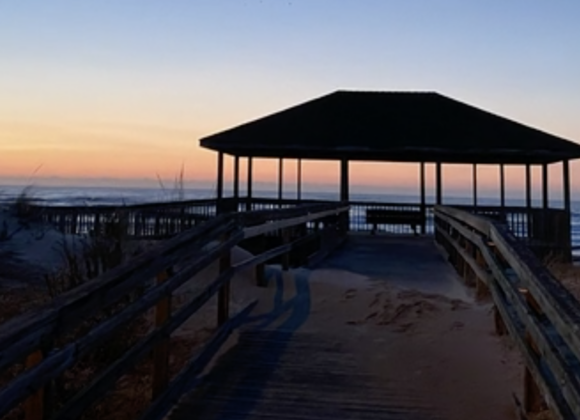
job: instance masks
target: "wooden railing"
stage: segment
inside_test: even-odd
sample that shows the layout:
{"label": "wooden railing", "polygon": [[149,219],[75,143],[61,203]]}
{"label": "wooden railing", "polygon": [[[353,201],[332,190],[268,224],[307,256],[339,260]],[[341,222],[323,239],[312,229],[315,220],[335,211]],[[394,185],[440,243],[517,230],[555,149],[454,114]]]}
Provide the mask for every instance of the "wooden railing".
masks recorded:
{"label": "wooden railing", "polygon": [[216,215],[215,199],[195,200],[122,206],[33,206],[30,211],[45,222],[52,224],[65,234],[82,234],[101,233],[106,231],[108,227],[118,223],[123,229],[125,235],[135,238],[165,238],[181,232],[201,223]]}
{"label": "wooden railing", "polygon": [[[349,208],[338,205],[318,204],[275,211],[263,211],[218,216],[165,242],[130,261],[61,296],[51,304],[16,318],[0,326],[0,373],[23,362],[27,367],[0,391],[0,419],[21,403],[27,420],[54,419],[75,419],[107,394],[120,377],[151,353],[153,360],[152,403],[142,419],[162,419],[180,395],[186,392],[231,332],[251,309],[252,304],[234,317],[229,317],[230,279],[240,270],[256,265],[258,286],[264,286],[263,265],[276,256],[287,256],[305,244],[314,241],[323,245],[318,253],[326,253],[344,237],[345,230],[340,218]],[[88,385],[61,406],[55,408],[51,401],[51,390],[55,380],[84,357],[99,349],[116,333],[150,309],[155,309],[155,327],[115,360]],[[169,379],[168,362],[170,353],[169,336],[217,293],[218,297],[217,320],[219,327],[211,339],[173,380]],[[173,292],[210,264],[219,259],[220,274],[189,302],[172,311],[171,298]],[[282,244],[234,265],[229,257],[232,248],[243,240],[279,232],[283,240]],[[138,297],[130,300],[112,315],[98,322],[97,315],[136,293]],[[311,231],[299,227],[314,221],[320,229]],[[288,258],[284,257],[283,267],[288,267]]]}
{"label": "wooden railing", "polygon": [[496,326],[501,334],[505,328],[517,344],[525,360],[524,407],[527,412],[537,411],[545,401],[558,419],[580,419],[580,304],[546,268],[524,243],[515,236],[504,223],[450,207],[435,207],[436,240],[446,249],[450,261],[467,282],[476,284],[479,295],[491,294],[496,308]]}
{"label": "wooden railing", "polygon": [[[220,210],[215,199],[198,200],[113,207],[109,206],[91,207],[37,207],[33,208],[44,221],[53,224],[62,232],[75,234],[106,233],[111,229],[121,229],[128,238],[164,239],[191,228],[222,212],[237,212],[285,209],[307,204],[323,204],[329,201],[264,198],[254,197],[249,200],[246,196],[238,199],[230,198],[222,199]],[[539,257],[557,256],[566,261],[571,261],[571,234],[569,214],[561,209],[543,209],[508,206],[453,206],[474,213],[505,222],[516,237],[525,242]],[[381,232],[393,234],[412,234],[416,232],[412,225],[393,218],[392,223],[383,223],[377,226],[370,223],[367,216],[369,211],[374,212],[378,211],[421,216],[422,223],[418,230],[423,234],[434,234],[433,204],[393,203],[358,201],[350,201],[349,231],[373,231],[375,227]]]}

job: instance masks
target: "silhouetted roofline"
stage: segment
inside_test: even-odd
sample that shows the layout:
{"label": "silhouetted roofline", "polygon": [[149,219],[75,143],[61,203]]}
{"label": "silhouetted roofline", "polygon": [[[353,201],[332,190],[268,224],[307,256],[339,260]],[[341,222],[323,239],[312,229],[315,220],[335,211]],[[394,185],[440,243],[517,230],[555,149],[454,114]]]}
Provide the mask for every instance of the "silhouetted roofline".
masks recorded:
{"label": "silhouetted roofline", "polygon": [[522,164],[527,163],[548,163],[580,157],[580,145],[564,139],[433,92],[373,92],[340,90],[332,93],[201,139],[201,147],[239,156],[298,158],[309,159],[343,159],[377,161]]}

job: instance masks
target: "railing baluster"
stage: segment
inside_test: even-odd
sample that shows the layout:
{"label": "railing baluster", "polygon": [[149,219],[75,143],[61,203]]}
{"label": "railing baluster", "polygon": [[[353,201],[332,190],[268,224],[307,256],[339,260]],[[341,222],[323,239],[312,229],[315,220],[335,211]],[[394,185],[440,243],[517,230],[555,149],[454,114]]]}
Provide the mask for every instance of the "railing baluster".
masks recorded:
{"label": "railing baluster", "polygon": [[[291,257],[291,251],[287,251],[282,257],[282,269],[285,271],[289,270]],[[291,236],[291,232],[290,228],[287,228],[282,230],[282,241],[283,245],[286,245],[290,243]]]}
{"label": "railing baluster", "polygon": [[[45,391],[43,387],[29,397],[24,404],[25,420],[45,420]],[[38,350],[30,354],[26,359],[26,368],[30,368],[42,362],[44,358],[43,352],[42,350]]]}
{"label": "railing baluster", "polygon": [[[154,365],[152,388],[152,400],[154,400],[163,393],[169,382],[169,359],[170,337],[167,337],[156,346],[153,353]],[[171,315],[171,296],[167,296],[159,300],[155,308],[155,326],[160,327],[168,320]],[[160,273],[157,277],[157,285],[162,284],[168,280],[172,274],[172,270],[169,269]]]}
{"label": "railing baluster", "polygon": [[[231,282],[227,280],[220,289],[218,295],[218,326],[222,326],[229,318],[230,290],[230,286]],[[219,261],[219,266],[220,274],[228,271],[231,267],[231,249],[227,249],[222,255]],[[222,242],[226,242],[229,238],[228,233],[222,237]]]}

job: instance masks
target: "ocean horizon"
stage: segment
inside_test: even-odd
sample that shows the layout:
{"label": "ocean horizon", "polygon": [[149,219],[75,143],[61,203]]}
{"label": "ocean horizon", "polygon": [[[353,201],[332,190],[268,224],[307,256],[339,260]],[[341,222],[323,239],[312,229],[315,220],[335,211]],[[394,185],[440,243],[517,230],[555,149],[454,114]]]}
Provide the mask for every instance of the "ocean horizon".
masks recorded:
{"label": "ocean horizon", "polygon": [[[172,188],[167,189],[147,187],[103,186],[37,186],[25,187],[21,185],[0,185],[0,203],[9,202],[26,190],[29,197],[40,203],[51,206],[85,206],[108,205],[115,206],[174,201],[181,198],[185,200],[200,199],[209,199],[217,197],[215,189],[209,188],[184,188],[182,197]],[[420,203],[420,195],[416,192],[407,194],[399,193],[358,192],[351,187],[350,200],[356,201],[406,203],[415,204]],[[313,199],[335,201],[339,200],[338,187],[336,191],[302,191],[302,199]],[[443,204],[456,205],[469,205],[473,203],[473,198],[466,194],[443,194]],[[499,194],[495,196],[480,194],[478,198],[478,204],[491,206],[500,204]],[[278,198],[278,192],[273,189],[258,189],[253,189],[253,195],[257,197],[270,198]],[[526,202],[524,197],[512,197],[506,193],[506,206],[525,206]],[[293,188],[283,191],[283,199],[296,199],[296,192]],[[580,215],[580,200],[572,200],[571,204],[573,213]],[[563,200],[550,199],[550,208],[563,208]],[[426,194],[426,202],[432,205],[435,201],[435,194]],[[533,196],[532,203],[533,207],[540,207],[542,203],[541,199]],[[225,188],[224,193],[226,197],[233,195],[233,190]],[[244,196],[245,190],[241,189],[240,194]]]}

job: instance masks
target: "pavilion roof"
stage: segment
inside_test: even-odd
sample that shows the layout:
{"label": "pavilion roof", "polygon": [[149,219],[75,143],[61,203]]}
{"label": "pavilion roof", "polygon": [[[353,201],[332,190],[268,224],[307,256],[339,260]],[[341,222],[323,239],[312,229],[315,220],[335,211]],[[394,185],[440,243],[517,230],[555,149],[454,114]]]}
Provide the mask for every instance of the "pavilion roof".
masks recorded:
{"label": "pavilion roof", "polygon": [[434,92],[377,92],[337,91],[332,93],[201,139],[201,147],[240,156],[325,159],[339,159],[414,162],[485,163],[521,164],[526,163],[548,163],[580,157],[580,145]]}

